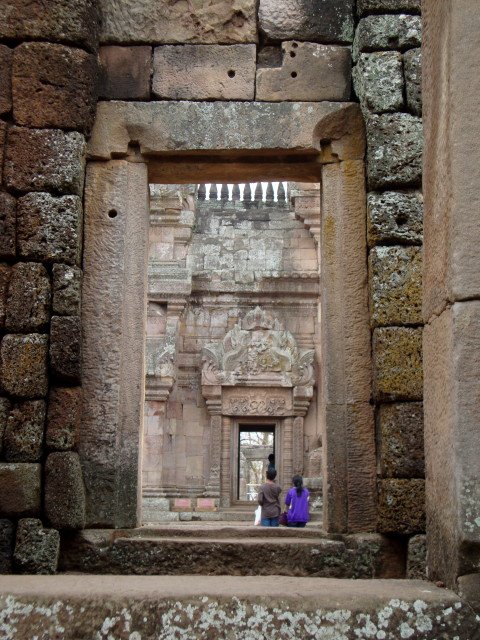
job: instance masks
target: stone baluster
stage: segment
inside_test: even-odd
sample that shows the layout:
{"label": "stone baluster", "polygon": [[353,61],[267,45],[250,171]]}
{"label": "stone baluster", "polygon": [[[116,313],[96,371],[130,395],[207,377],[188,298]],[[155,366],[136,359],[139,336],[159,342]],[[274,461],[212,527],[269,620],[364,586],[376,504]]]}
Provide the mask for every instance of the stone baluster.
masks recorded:
{"label": "stone baluster", "polygon": [[206,185],[204,184],[200,184],[199,186],[198,184],[197,199],[200,200],[205,200],[206,198]]}
{"label": "stone baluster", "polygon": [[270,182],[269,181],[267,185],[265,201],[268,201],[273,202],[274,200],[274,193],[273,184]]}
{"label": "stone baluster", "polygon": [[261,201],[263,200],[263,196],[262,183],[257,181],[254,196],[254,201],[262,202]]}
{"label": "stone baluster", "polygon": [[228,201],[229,199],[229,197],[228,184],[222,184],[221,189],[220,195],[220,199],[223,201]]}
{"label": "stone baluster", "polygon": [[238,184],[234,184],[233,186],[232,195],[232,199],[233,201],[237,201],[240,200],[240,188]]}
{"label": "stone baluster", "polygon": [[283,185],[283,182],[279,182],[279,184],[277,192],[277,199],[280,204],[281,201],[281,203],[285,202],[286,198],[286,194],[285,189]]}
{"label": "stone baluster", "polygon": [[246,202],[250,202],[252,198],[252,194],[251,187],[250,183],[246,183],[245,186],[243,196],[243,201]]}
{"label": "stone baluster", "polygon": [[212,183],[210,187],[209,195],[209,199],[212,200],[217,200],[218,193],[217,192],[217,185],[213,183]]}

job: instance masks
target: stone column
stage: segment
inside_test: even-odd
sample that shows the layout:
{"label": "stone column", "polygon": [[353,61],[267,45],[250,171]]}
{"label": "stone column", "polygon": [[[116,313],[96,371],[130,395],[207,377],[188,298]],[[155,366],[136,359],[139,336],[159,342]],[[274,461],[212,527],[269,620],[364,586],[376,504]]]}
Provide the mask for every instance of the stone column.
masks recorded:
{"label": "stone column", "polygon": [[279,481],[283,489],[288,489],[291,485],[291,480],[293,473],[293,466],[292,462],[293,454],[293,417],[287,417],[283,420],[282,431],[282,435],[281,444],[282,448],[281,457],[281,468],[282,472]]}
{"label": "stone column", "polygon": [[221,448],[221,468],[220,505],[222,507],[229,507],[231,504],[231,481],[232,475],[231,452],[231,432],[232,428],[231,423],[231,418],[227,416],[221,416],[222,423]]}
{"label": "stone column", "polygon": [[210,438],[210,474],[206,486],[206,494],[210,497],[219,497],[220,493],[220,480],[221,458],[222,448],[221,450],[222,434],[222,419],[221,415],[212,415],[210,419],[210,427],[211,431]]}
{"label": "stone column", "polygon": [[145,337],[148,217],[148,178],[146,164],[119,161],[93,162],[88,165],[85,198],[85,246],[82,318],[83,390],[83,424],[79,450],[87,492],[87,526],[122,527],[137,527],[140,504],[140,468],[139,459],[142,435],[144,391],[144,347]]}
{"label": "stone column", "polygon": [[[480,592],[480,412],[480,271],[478,259],[480,240],[480,131],[480,78],[476,70],[480,64],[480,16],[477,0],[443,3],[438,0],[424,0],[423,6],[425,27],[423,84],[425,139],[424,170],[425,220],[424,320],[427,324],[424,335],[426,497],[427,521],[428,575],[430,579],[443,581],[450,587],[459,587],[468,598]],[[470,583],[471,593],[464,592],[462,584]]]}

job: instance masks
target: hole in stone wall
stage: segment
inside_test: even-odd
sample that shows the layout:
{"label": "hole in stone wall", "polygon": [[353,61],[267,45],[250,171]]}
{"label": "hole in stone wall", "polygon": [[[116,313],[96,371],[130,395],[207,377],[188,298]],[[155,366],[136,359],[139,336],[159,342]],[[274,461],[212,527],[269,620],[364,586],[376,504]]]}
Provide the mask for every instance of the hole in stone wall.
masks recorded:
{"label": "hole in stone wall", "polygon": [[108,214],[109,218],[113,219],[117,217],[118,213],[116,209],[110,209],[108,212]]}
{"label": "hole in stone wall", "polygon": [[298,77],[297,76],[297,71],[296,73],[295,71],[291,73],[291,77],[294,78]]}
{"label": "hole in stone wall", "polygon": [[296,57],[296,53],[292,51],[291,50],[290,55],[292,58]]}
{"label": "hole in stone wall", "polygon": [[234,70],[230,70],[228,71],[228,75],[230,78],[234,78],[236,74]]}

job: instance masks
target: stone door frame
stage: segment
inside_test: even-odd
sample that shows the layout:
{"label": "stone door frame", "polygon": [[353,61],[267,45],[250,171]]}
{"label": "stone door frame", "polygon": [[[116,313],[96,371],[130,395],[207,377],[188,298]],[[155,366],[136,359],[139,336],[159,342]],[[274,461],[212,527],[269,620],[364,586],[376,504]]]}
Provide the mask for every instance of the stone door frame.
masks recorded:
{"label": "stone door frame", "polygon": [[149,214],[148,182],[166,183],[271,179],[280,175],[289,180],[321,182],[321,376],[318,394],[319,421],[323,436],[324,464],[324,525],[328,531],[370,531],[376,527],[376,477],[374,422],[371,404],[371,350],[367,286],[366,205],[364,166],[364,124],[358,105],[346,103],[285,103],[105,102],[98,105],[97,118],[89,144],[85,194],[85,241],[82,321],[84,421],[79,451],[87,490],[87,526],[136,527],[140,520],[141,491],[140,470],[144,389],[144,331],[146,310],[147,238]]}

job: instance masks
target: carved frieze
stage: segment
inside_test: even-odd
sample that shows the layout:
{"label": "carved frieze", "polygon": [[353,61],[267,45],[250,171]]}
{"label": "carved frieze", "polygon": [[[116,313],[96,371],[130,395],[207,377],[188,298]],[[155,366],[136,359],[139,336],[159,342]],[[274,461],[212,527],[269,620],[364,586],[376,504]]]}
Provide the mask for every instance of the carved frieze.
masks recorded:
{"label": "carved frieze", "polygon": [[239,416],[281,416],[292,415],[293,410],[292,393],[290,389],[274,388],[269,389],[247,388],[224,388],[222,395],[222,412],[224,415]]}

